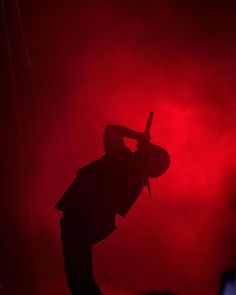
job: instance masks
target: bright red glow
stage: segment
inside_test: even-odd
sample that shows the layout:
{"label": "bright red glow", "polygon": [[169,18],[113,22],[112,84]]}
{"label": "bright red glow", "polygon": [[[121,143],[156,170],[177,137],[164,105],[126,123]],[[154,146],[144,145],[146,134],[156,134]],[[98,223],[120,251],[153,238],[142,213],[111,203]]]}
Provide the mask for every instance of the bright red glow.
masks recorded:
{"label": "bright red glow", "polygon": [[[53,211],[54,205],[74,176],[78,168],[103,154],[102,135],[106,124],[121,124],[137,130],[143,130],[149,111],[153,111],[152,141],[166,148],[171,156],[171,167],[160,179],[151,181],[153,199],[149,198],[146,189],[125,219],[118,219],[119,229],[105,241],[97,245],[94,251],[95,271],[97,279],[107,295],[130,295],[149,289],[172,289],[183,295],[203,295],[216,294],[221,273],[227,266],[236,268],[235,239],[236,213],[230,202],[234,183],[229,184],[227,176],[230,171],[235,175],[235,86],[233,82],[235,53],[229,49],[223,34],[206,42],[207,35],[195,28],[200,11],[192,12],[193,22],[188,28],[190,15],[174,6],[156,4],[146,10],[139,5],[133,13],[130,4],[125,7],[107,6],[93,3],[92,7],[82,6],[78,25],[71,22],[78,30],[78,44],[72,42],[62,48],[64,69],[68,72],[62,74],[66,88],[57,101],[56,95],[53,102],[45,102],[45,135],[41,143],[37,168],[38,174],[29,180],[28,194],[33,197],[31,203],[38,241],[46,240],[50,247],[38,248],[38,273],[39,293],[44,294],[64,294],[65,286],[59,236],[58,213]],[[50,275],[48,280],[42,276],[47,268]],[[47,114],[47,107],[53,111]],[[64,86],[58,85],[59,91]]]}

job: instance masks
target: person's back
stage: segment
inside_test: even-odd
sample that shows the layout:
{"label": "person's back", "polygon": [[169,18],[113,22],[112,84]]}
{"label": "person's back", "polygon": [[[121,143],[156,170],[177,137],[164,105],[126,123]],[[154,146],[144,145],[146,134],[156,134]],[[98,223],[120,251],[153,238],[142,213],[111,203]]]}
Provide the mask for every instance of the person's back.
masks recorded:
{"label": "person's back", "polygon": [[92,244],[97,242],[104,238],[115,229],[115,215],[118,214],[124,216],[140,194],[143,186],[143,175],[138,172],[134,164],[133,153],[128,150],[118,157],[119,159],[104,156],[97,160],[87,165],[79,170],[76,177],[56,206],[57,209],[64,212],[64,220],[68,221],[68,226],[74,227],[75,230],[80,228],[80,233],[84,232],[84,236],[86,236]]}

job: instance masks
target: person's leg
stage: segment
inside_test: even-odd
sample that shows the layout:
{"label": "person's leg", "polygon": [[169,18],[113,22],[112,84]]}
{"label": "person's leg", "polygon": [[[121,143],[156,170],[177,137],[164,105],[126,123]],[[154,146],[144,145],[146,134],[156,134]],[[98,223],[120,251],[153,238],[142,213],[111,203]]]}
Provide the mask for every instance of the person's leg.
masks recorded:
{"label": "person's leg", "polygon": [[66,279],[67,283],[72,295],[101,295],[103,294],[98,285],[96,284],[93,273],[92,254],[92,246],[87,242],[73,233],[72,234],[71,228],[68,232],[64,227],[62,233],[62,245],[64,260],[65,271]]}

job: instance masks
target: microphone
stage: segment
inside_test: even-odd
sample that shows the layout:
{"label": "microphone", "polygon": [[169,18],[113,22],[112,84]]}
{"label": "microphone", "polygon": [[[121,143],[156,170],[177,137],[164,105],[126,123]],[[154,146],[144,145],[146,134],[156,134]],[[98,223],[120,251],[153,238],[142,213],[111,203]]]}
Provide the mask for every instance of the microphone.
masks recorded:
{"label": "microphone", "polygon": [[153,112],[150,112],[147,120],[144,132],[147,133],[151,132],[150,131],[151,126],[153,119]]}

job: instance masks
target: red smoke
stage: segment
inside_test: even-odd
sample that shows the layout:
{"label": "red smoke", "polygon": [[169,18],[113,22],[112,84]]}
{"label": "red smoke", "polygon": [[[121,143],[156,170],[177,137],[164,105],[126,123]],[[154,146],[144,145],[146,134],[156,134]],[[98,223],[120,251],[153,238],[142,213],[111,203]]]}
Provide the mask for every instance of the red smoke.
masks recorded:
{"label": "red smoke", "polygon": [[[151,182],[153,198],[149,199],[146,189],[126,218],[117,220],[120,226],[114,234],[94,248],[95,275],[107,295],[124,295],[135,294],[148,289],[170,289],[184,295],[203,295],[216,294],[221,273],[227,267],[236,267],[235,249],[236,245],[235,230],[236,223],[235,194],[235,96],[235,48],[233,18],[230,7],[210,6],[204,3],[195,4],[185,3],[181,8],[170,2],[124,1],[115,2],[83,1],[79,4],[58,4],[52,7],[55,14],[49,15],[47,4],[43,4],[34,10],[28,20],[43,45],[38,42],[29,29],[35,60],[36,79],[40,92],[44,131],[39,147],[40,155],[35,163],[38,173],[29,180],[28,192],[33,212],[38,261],[37,270],[39,294],[64,294],[65,286],[59,236],[58,213],[52,208],[74,176],[78,168],[103,154],[102,135],[106,124],[122,124],[138,130],[143,130],[149,111],[153,111],[152,141],[166,148],[171,156],[171,167],[164,176]],[[43,13],[46,21],[39,26],[38,21]],[[50,40],[49,33],[54,39]]]}

